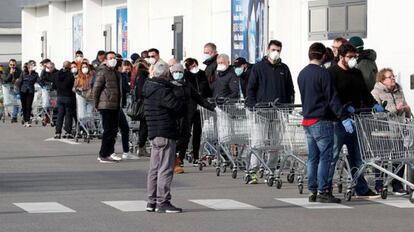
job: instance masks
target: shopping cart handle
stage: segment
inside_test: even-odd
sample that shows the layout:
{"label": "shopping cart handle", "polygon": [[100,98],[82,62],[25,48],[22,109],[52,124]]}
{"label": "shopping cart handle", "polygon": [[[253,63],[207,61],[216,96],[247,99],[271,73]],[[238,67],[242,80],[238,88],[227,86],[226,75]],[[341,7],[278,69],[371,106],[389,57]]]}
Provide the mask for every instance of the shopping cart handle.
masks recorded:
{"label": "shopping cart handle", "polygon": [[217,96],[214,100],[215,104],[218,105],[222,105],[230,101],[230,98],[218,97]]}
{"label": "shopping cart handle", "polygon": [[255,108],[269,108],[274,107],[274,104],[271,102],[265,102],[261,103],[256,103],[254,107]]}

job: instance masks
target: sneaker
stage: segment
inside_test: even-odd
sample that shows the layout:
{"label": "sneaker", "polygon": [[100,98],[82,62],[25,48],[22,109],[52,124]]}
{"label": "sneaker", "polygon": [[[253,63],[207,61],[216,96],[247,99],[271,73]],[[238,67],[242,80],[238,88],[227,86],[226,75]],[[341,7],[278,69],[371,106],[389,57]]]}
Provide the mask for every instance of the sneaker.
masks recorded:
{"label": "sneaker", "polygon": [[178,164],[176,160],[176,164],[174,170],[174,171],[176,174],[180,174],[184,173],[184,168],[182,167],[181,166],[178,160]]}
{"label": "sneaker", "polygon": [[54,139],[61,139],[61,134],[60,133],[56,133],[54,137]]}
{"label": "sneaker", "polygon": [[127,159],[131,160],[135,160],[140,158],[139,157],[129,153],[123,153],[122,156],[122,160],[129,160]]}
{"label": "sneaker", "polygon": [[393,191],[393,194],[397,196],[401,196],[409,194],[407,192],[407,191],[402,188],[399,189],[395,191]]}
{"label": "sneaker", "polygon": [[116,161],[120,161],[123,159],[120,157],[116,155],[118,154],[114,153],[110,155],[110,158]]}
{"label": "sneaker", "polygon": [[251,180],[247,183],[250,184],[257,184],[258,183],[257,178],[257,177],[256,173],[252,173],[250,174]]}
{"label": "sneaker", "polygon": [[368,191],[364,194],[357,194],[357,197],[360,198],[364,198],[373,199],[378,198],[381,196],[370,189],[368,189]]}
{"label": "sneaker", "polygon": [[67,133],[65,137],[68,139],[74,139],[74,136],[72,134],[68,133],[68,135]]}
{"label": "sneaker", "polygon": [[27,127],[32,127],[31,123],[27,123]]}
{"label": "sneaker", "polygon": [[101,163],[117,163],[120,161],[115,160],[110,156],[108,157],[98,157],[98,161]]}
{"label": "sneaker", "polygon": [[317,192],[313,192],[315,193],[310,193],[309,198],[309,202],[316,202],[317,196]]}
{"label": "sneaker", "polygon": [[181,213],[182,211],[182,209],[180,208],[178,208],[174,206],[170,203],[166,203],[162,205],[161,205],[155,210],[159,213]]}
{"label": "sneaker", "polygon": [[144,147],[140,147],[137,152],[137,155],[140,157],[150,157],[151,155],[152,154],[148,153],[145,147],[144,145]]}
{"label": "sneaker", "polygon": [[156,208],[156,203],[147,203],[146,210],[148,212],[155,212]]}
{"label": "sneaker", "polygon": [[193,163],[193,167],[198,167],[199,163],[200,162],[202,162],[198,160],[194,160]]}
{"label": "sneaker", "polygon": [[341,203],[341,200],[337,198],[336,198],[331,194],[329,192],[325,192],[323,193],[318,193],[316,198],[316,202],[325,203]]}

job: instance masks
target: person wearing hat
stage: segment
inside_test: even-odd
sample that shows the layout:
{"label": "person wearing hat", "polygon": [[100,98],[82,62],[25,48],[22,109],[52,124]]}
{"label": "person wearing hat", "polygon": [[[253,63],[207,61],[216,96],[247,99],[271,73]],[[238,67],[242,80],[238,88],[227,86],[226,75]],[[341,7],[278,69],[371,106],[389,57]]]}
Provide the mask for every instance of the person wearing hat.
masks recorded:
{"label": "person wearing hat", "polygon": [[349,39],[349,43],[353,45],[358,51],[357,67],[355,67],[361,71],[364,78],[364,80],[368,90],[371,91],[373,90],[376,82],[377,72],[378,74],[378,69],[375,61],[377,56],[375,51],[372,49],[364,49],[364,43],[360,36],[354,36]]}
{"label": "person wearing hat", "polygon": [[241,95],[244,98],[246,98],[246,92],[248,81],[248,77],[249,77],[252,65],[246,61],[246,59],[242,57],[239,57],[235,59],[233,63],[235,74],[240,78],[239,87],[240,85]]}
{"label": "person wearing hat", "polygon": [[130,56],[132,64],[136,64],[135,63],[139,58],[140,60],[140,56],[136,53],[134,53]]}
{"label": "person wearing hat", "polygon": [[[198,112],[196,107],[199,105],[212,111],[214,111],[214,105],[210,104],[207,100],[203,98],[190,82],[186,81],[184,77],[184,66],[178,63],[171,66],[170,71],[173,78],[171,82],[174,86],[174,91],[175,95],[180,97],[184,101],[184,106],[182,110],[183,114],[183,117],[179,119],[179,138],[177,142],[177,152],[180,154],[176,161],[175,170],[175,174],[179,174],[184,173],[183,164],[189,141],[190,142],[192,121],[195,116]],[[198,164],[196,159],[194,165]]]}

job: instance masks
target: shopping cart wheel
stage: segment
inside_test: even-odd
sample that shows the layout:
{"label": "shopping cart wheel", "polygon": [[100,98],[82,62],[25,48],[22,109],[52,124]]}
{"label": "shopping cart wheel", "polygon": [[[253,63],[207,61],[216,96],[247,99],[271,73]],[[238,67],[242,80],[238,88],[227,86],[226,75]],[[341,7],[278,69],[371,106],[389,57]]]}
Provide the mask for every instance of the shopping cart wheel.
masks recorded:
{"label": "shopping cart wheel", "polygon": [[233,170],[232,174],[232,178],[235,179],[237,178],[237,170]]}
{"label": "shopping cart wheel", "polygon": [[53,122],[51,122],[50,125],[52,127],[54,127],[55,126]]}
{"label": "shopping cart wheel", "polygon": [[265,170],[261,169],[259,171],[259,178],[263,178],[264,176],[264,171]]}
{"label": "shopping cart wheel", "polygon": [[299,184],[298,186],[299,194],[303,194],[303,187],[304,189],[303,184]]}
{"label": "shopping cart wheel", "polygon": [[210,167],[212,164],[212,158],[210,157],[207,158],[208,164]]}
{"label": "shopping cart wheel", "polygon": [[245,184],[248,184],[251,180],[251,176],[248,174],[247,174],[243,177]]}
{"label": "shopping cart wheel", "polygon": [[410,202],[414,204],[414,195],[413,194],[414,190],[413,189],[409,189],[409,198]]}
{"label": "shopping cart wheel", "polygon": [[44,127],[48,124],[46,122],[42,121],[42,126]]}
{"label": "shopping cart wheel", "polygon": [[86,141],[89,145],[90,142],[90,140],[89,136],[86,140]]}
{"label": "shopping cart wheel", "polygon": [[388,193],[388,189],[384,188],[381,192],[381,198],[385,200],[386,198],[387,200]]}
{"label": "shopping cart wheel", "polygon": [[227,169],[227,164],[224,164],[222,168],[222,172],[225,173],[226,173]]}
{"label": "shopping cart wheel", "polygon": [[275,181],[274,177],[268,177],[267,180],[267,185],[268,187],[272,187]]}
{"label": "shopping cart wheel", "polygon": [[79,140],[80,139],[76,136],[75,135],[76,139],[75,137],[75,142],[78,142]]}
{"label": "shopping cart wheel", "polygon": [[193,157],[189,154],[188,153],[187,158],[188,162],[191,163],[193,162]]}
{"label": "shopping cart wheel", "polygon": [[220,168],[216,168],[216,176],[220,176]]}
{"label": "shopping cart wheel", "polygon": [[347,190],[345,194],[344,193],[344,197],[346,201],[350,201],[352,197],[352,191],[351,190]]}
{"label": "shopping cart wheel", "polygon": [[203,170],[203,164],[201,160],[200,160],[198,164],[198,168],[200,172],[201,171]]}
{"label": "shopping cart wheel", "polygon": [[288,183],[293,183],[294,181],[295,175],[293,173],[289,173],[287,176],[287,179]]}
{"label": "shopping cart wheel", "polygon": [[277,179],[279,180],[276,180],[276,187],[277,189],[281,189],[282,188],[282,184],[283,184],[281,179]]}
{"label": "shopping cart wheel", "polygon": [[341,184],[339,184],[337,185],[338,189],[338,193],[342,193],[343,191],[343,185]]}

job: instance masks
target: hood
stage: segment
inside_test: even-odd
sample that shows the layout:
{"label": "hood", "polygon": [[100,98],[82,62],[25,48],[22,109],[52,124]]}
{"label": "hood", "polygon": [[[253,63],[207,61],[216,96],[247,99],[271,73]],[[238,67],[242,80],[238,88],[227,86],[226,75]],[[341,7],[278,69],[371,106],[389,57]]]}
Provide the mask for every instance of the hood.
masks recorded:
{"label": "hood", "polygon": [[359,58],[357,59],[362,60],[364,59],[367,60],[375,61],[377,57],[376,53],[375,51],[371,49],[366,49],[368,50],[363,50],[363,51],[359,53]]}
{"label": "hood", "polygon": [[282,63],[282,59],[280,58],[279,58],[277,63],[275,64],[273,64],[269,61],[267,56],[264,56],[262,60],[263,61],[268,64],[272,66],[275,66],[283,64]]}
{"label": "hood", "polygon": [[160,78],[151,78],[153,79],[149,79],[145,82],[143,90],[143,96],[148,97],[149,97],[155,93],[159,90],[166,87],[171,85],[172,84],[165,80]]}
{"label": "hood", "polygon": [[380,82],[376,82],[375,86],[374,84],[374,89],[375,89],[380,92],[393,93],[398,92],[400,89],[400,87],[398,83],[396,83],[396,86],[393,91],[388,90],[388,89],[385,85]]}

